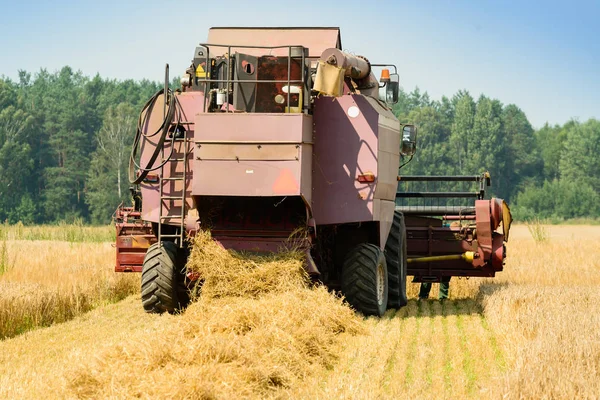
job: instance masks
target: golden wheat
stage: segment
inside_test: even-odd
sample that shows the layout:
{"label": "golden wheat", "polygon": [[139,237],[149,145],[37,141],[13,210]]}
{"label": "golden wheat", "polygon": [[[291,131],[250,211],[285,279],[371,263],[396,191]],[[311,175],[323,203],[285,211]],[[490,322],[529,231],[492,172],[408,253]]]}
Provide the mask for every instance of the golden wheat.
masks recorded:
{"label": "golden wheat", "polygon": [[74,242],[114,242],[116,235],[115,227],[113,225],[97,226],[91,226],[85,225],[79,220],[74,224],[61,223],[54,225],[42,225],[28,226],[24,225],[20,222],[16,224],[11,225],[7,223],[0,224],[0,240],[44,240]]}
{"label": "golden wheat", "polygon": [[[31,377],[30,371],[6,357],[0,356],[0,395],[71,397],[138,397],[164,398],[265,397],[280,396],[301,384],[308,376],[323,375],[336,364],[343,334],[353,336],[363,332],[360,319],[338,298],[332,295],[323,287],[310,287],[299,254],[291,253],[268,256],[240,256],[223,250],[207,236],[200,235],[190,263],[205,278],[202,296],[181,317],[163,316],[149,316],[144,320],[151,325],[151,329],[141,328],[140,320],[134,317],[135,324],[123,317],[123,324],[114,325],[107,321],[100,310],[88,314],[88,318],[100,319],[97,329],[106,330],[101,347],[91,346],[86,338],[71,344],[66,358],[55,360],[55,368],[40,371],[42,384]],[[64,337],[73,339],[72,329],[80,331],[80,325],[74,321],[48,329],[51,338],[65,328]],[[49,335],[36,330],[25,335],[29,346],[34,346]],[[28,348],[22,349],[30,363],[41,358],[44,365],[49,352],[35,353]],[[124,302],[132,314],[140,314],[139,299]],[[3,354],[9,354],[19,340],[15,339],[4,342]],[[16,381],[27,382],[29,389],[13,385]],[[63,371],[55,379],[56,367]]]}
{"label": "golden wheat", "polygon": [[389,310],[383,318],[360,318],[324,288],[308,288],[296,254],[267,258],[242,258],[203,243],[191,259],[209,283],[203,296],[180,316],[143,314],[137,295],[116,304],[102,306],[71,321],[37,330],[0,342],[0,398],[138,398],[338,398],[343,399],[418,398],[598,398],[600,387],[600,227],[572,226],[543,226],[549,233],[549,240],[538,244],[525,226],[517,226],[511,232],[506,269],[493,279],[452,279],[449,301],[416,301],[417,284],[409,284],[410,303],[400,310]]}
{"label": "golden wheat", "polygon": [[5,251],[4,262],[7,266],[0,278],[0,339],[18,334],[38,326],[45,326],[68,320],[106,302],[117,301],[139,290],[139,277],[114,274],[114,248],[108,243],[75,243],[40,241],[6,241],[4,245]]}

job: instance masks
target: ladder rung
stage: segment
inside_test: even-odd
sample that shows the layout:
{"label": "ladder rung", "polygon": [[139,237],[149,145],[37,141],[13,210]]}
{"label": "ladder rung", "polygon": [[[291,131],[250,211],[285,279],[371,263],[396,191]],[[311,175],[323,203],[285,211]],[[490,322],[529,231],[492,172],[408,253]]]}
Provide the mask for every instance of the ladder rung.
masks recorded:
{"label": "ladder rung", "polygon": [[182,215],[173,215],[169,216],[162,216],[161,219],[169,219],[182,218]]}
{"label": "ladder rung", "polygon": [[163,162],[167,161],[171,162],[176,161],[185,161],[188,159],[186,158],[170,158],[167,160],[163,159]]}
{"label": "ladder rung", "polygon": [[163,196],[162,195],[161,200],[183,200],[183,197],[181,196]]}
{"label": "ladder rung", "polygon": [[159,235],[162,237],[160,238],[179,238],[182,236],[180,235],[168,234]]}
{"label": "ladder rung", "polygon": [[167,178],[162,178],[163,181],[183,181],[184,179],[184,177],[165,177]]}

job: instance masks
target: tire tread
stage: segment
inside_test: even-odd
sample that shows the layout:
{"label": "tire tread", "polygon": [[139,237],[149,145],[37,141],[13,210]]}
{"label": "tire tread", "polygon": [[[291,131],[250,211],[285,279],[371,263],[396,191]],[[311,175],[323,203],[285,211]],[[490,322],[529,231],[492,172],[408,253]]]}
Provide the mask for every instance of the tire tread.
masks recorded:
{"label": "tire tread", "polygon": [[379,306],[376,293],[377,267],[380,261],[383,261],[385,267],[385,259],[382,252],[379,247],[372,244],[364,243],[354,248],[347,256],[344,262],[341,281],[343,294],[350,305],[365,315],[372,315],[381,316],[385,310],[386,302],[385,300],[382,308]]}
{"label": "tire tread", "polygon": [[148,249],[144,260],[141,283],[141,290],[142,304],[145,311],[149,313],[156,313],[161,314],[167,312],[173,314],[185,308],[190,300],[183,295],[183,291],[187,291],[184,280],[177,268],[179,268],[178,249],[173,242],[165,241],[161,243],[154,243]]}
{"label": "tire tread", "polygon": [[407,267],[406,262],[406,232],[403,214],[397,211],[394,214],[393,222],[386,243],[385,252],[388,269],[389,290],[388,301],[388,307],[396,309],[407,305],[406,288],[406,271]]}

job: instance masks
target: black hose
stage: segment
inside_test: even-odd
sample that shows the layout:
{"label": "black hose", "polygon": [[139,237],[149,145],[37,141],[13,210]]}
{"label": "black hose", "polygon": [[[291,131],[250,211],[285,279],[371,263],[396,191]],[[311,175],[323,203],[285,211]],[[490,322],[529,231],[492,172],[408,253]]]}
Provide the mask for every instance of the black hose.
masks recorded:
{"label": "black hose", "polygon": [[[166,94],[164,89],[160,89],[147,101],[143,107],[138,120],[135,139],[133,144],[129,162],[129,179],[130,183],[136,185],[140,183],[145,179],[149,172],[156,170],[164,166],[169,160],[173,153],[176,134],[173,132],[171,140],[171,151],[168,157],[158,166],[153,166],[162,149],[173,120],[177,114],[177,126],[179,126],[181,115],[181,105],[171,89],[167,89]],[[152,134],[144,134],[143,129],[158,98],[163,94],[168,105],[168,110],[162,123],[158,129]],[[152,154],[145,167],[141,167],[135,160],[142,138],[150,138],[161,132],[160,137]],[[135,177],[136,173],[136,168],[141,172],[139,176]]]}

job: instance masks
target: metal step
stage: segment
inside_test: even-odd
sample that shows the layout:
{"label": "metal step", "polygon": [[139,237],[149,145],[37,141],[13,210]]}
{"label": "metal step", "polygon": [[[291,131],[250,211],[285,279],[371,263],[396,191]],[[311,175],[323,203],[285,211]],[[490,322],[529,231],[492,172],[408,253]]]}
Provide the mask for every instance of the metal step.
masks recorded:
{"label": "metal step", "polygon": [[186,178],[182,177],[169,177],[165,178],[160,178],[164,181],[182,181]]}
{"label": "metal step", "polygon": [[176,218],[180,219],[184,216],[180,215],[172,215],[170,216],[162,216],[159,218],[164,219],[176,219]]}
{"label": "metal step", "polygon": [[181,196],[161,196],[161,200],[182,200],[185,199]]}

